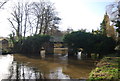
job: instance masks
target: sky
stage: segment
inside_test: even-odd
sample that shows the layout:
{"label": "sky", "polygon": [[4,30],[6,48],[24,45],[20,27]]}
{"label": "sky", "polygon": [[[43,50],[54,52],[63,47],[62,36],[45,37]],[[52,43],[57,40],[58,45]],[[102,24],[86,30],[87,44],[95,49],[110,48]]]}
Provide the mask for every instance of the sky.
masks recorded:
{"label": "sky", "polygon": [[[71,28],[75,30],[86,29],[89,31],[91,31],[93,29],[95,30],[99,28],[100,27],[100,23],[101,23],[104,17],[104,15],[106,11],[106,5],[112,4],[110,3],[118,0],[51,0],[49,1],[53,2],[55,7],[56,7],[56,11],[58,12],[58,16],[62,19],[60,23],[59,28],[61,30],[66,30],[67,28]],[[6,4],[5,5],[4,10],[0,10],[0,36],[6,37],[7,36],[11,33],[12,27],[11,29],[10,24],[7,19],[8,17],[9,19],[10,14],[9,12],[12,5],[11,1]],[[39,0],[35,0],[37,1],[39,1]],[[34,0],[32,0],[34,1],[36,1]]]}

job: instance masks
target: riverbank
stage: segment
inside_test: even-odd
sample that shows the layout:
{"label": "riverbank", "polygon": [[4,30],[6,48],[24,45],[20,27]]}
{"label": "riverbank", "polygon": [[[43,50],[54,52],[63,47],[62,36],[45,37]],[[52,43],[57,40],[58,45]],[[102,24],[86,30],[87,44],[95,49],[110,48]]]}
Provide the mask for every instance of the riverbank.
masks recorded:
{"label": "riverbank", "polygon": [[101,59],[101,61],[97,64],[95,69],[90,73],[89,80],[92,81],[107,81],[105,80],[110,81],[120,81],[119,78],[120,80],[120,71],[119,73],[120,69],[120,57],[103,57],[105,58]]}

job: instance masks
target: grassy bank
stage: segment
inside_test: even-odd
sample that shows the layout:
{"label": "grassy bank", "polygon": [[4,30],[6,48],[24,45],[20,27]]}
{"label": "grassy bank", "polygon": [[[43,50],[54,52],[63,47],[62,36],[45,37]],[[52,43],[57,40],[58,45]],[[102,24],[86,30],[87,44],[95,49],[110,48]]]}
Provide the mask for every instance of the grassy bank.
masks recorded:
{"label": "grassy bank", "polygon": [[120,57],[105,57],[96,65],[97,67],[90,73],[89,80],[90,81],[120,81],[120,71],[119,73],[120,69]]}

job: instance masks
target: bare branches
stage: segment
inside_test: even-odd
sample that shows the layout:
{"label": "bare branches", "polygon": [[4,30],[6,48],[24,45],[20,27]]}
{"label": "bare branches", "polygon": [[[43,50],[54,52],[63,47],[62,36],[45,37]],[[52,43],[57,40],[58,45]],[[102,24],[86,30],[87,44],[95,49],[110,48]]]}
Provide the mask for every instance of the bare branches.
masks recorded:
{"label": "bare branches", "polygon": [[[112,21],[114,26],[116,27],[116,31],[118,32],[118,36],[119,38],[120,37],[120,1],[118,2],[115,4],[115,3],[108,5],[108,7],[107,11],[111,12],[110,13],[110,15],[111,21]],[[119,39],[118,37],[118,42],[119,41],[120,41]]]}
{"label": "bare branches", "polygon": [[52,3],[50,2],[41,1],[39,2],[33,2],[31,3],[25,2],[26,3],[22,2],[17,2],[19,3],[15,5],[11,14],[12,17],[9,19],[8,20],[12,26],[12,27],[16,32],[17,37],[21,36],[25,37],[27,32],[31,31],[30,32],[30,35],[37,34],[51,34],[48,32],[52,32],[52,30],[57,30],[58,26],[55,25],[59,24],[60,19],[61,20],[58,16],[57,18],[57,15],[55,11],[55,9]]}
{"label": "bare branches", "polygon": [[9,17],[8,20],[11,24],[13,28],[17,31],[17,30],[13,23],[10,19]]}
{"label": "bare branches", "polygon": [[10,0],[4,0],[6,1],[0,1],[0,10],[6,3]]}
{"label": "bare branches", "polygon": [[29,6],[27,2],[26,3],[20,2],[18,2],[18,4],[14,6],[13,10],[11,14],[12,17],[10,18],[13,20],[8,19],[12,26],[16,32],[16,35],[18,38],[22,36],[22,33],[25,38],[25,36],[27,27],[29,12]]}
{"label": "bare branches", "polygon": [[118,5],[119,7],[118,3],[114,3],[107,5],[106,8],[107,13],[110,15],[110,18],[112,21],[117,19],[119,11],[118,8],[119,10]]}
{"label": "bare branches", "polygon": [[[48,32],[52,30],[54,28],[55,24],[58,24],[59,22],[59,20],[62,20],[58,17],[57,16],[53,3],[49,2],[42,1],[40,2],[33,2],[32,5],[32,13],[35,17],[37,20],[36,25],[36,29],[35,34],[37,34],[37,32],[40,34],[48,34]],[[37,31],[39,30],[39,32]]]}

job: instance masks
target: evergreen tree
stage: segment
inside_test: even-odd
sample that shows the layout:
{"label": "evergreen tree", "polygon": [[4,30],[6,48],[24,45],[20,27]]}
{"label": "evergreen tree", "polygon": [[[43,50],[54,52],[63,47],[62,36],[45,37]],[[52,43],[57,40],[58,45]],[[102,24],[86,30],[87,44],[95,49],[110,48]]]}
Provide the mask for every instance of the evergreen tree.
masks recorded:
{"label": "evergreen tree", "polygon": [[106,28],[104,27],[106,27],[105,23],[104,19],[100,25],[100,30],[101,34],[106,35]]}

